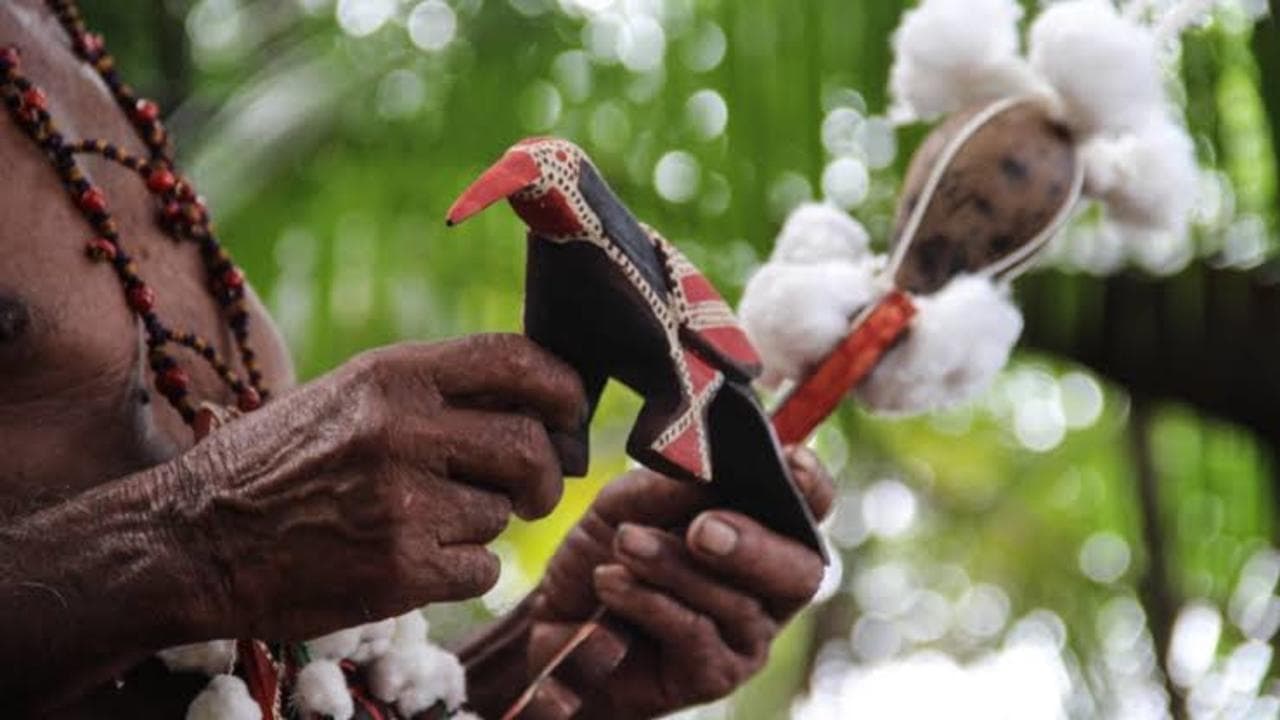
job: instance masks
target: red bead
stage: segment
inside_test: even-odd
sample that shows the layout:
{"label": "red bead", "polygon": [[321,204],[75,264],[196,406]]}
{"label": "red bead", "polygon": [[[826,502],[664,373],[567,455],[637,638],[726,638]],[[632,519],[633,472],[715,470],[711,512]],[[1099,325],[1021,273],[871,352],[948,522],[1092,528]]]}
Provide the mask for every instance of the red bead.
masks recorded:
{"label": "red bead", "polygon": [[262,404],[261,397],[257,390],[251,387],[247,387],[239,395],[237,405],[242,412],[250,412],[259,408]]}
{"label": "red bead", "polygon": [[78,201],[81,208],[85,211],[91,213],[102,213],[106,211],[107,207],[106,198],[100,189],[96,187],[90,187],[79,196]]}
{"label": "red bead", "polygon": [[201,440],[207,436],[217,425],[217,418],[212,409],[204,406],[197,410],[192,425],[193,433],[197,441]]}
{"label": "red bead", "polygon": [[196,199],[194,190],[190,183],[185,180],[182,180],[177,183],[176,190],[177,193],[180,198],[185,201],[191,201]]}
{"label": "red bead", "polygon": [[166,168],[161,167],[153,170],[149,173],[147,180],[148,189],[152,192],[158,194],[166,193],[173,189],[177,181],[173,173]]}
{"label": "red bead", "polygon": [[77,37],[75,43],[77,48],[82,54],[92,57],[101,53],[104,47],[104,42],[102,36],[94,33],[83,33]]}
{"label": "red bead", "polygon": [[156,297],[154,290],[148,286],[143,284],[139,284],[134,286],[127,291],[127,300],[130,307],[136,312],[140,314],[149,312],[155,307]]}
{"label": "red bead", "polygon": [[171,395],[183,393],[189,388],[190,382],[188,374],[180,367],[175,366],[166,370],[159,375],[157,379],[157,386],[165,395]]}
{"label": "red bead", "polygon": [[206,211],[202,203],[198,202],[187,204],[184,208],[184,217],[187,223],[191,225],[199,225],[207,218]]}
{"label": "red bead", "polygon": [[244,286],[245,278],[243,271],[240,268],[232,267],[222,274],[221,281],[224,286],[231,289],[238,289]]}
{"label": "red bead", "polygon": [[16,69],[20,66],[20,52],[14,47],[10,46],[8,47],[0,48],[0,61],[7,65],[9,68]]}
{"label": "red bead", "polygon": [[160,110],[157,104],[152,101],[145,99],[141,99],[136,102],[134,116],[138,121],[148,123],[155,122],[159,117]]}
{"label": "red bead", "polygon": [[117,250],[115,244],[105,238],[96,238],[88,243],[88,252],[90,257],[97,260],[113,261],[117,256]]}
{"label": "red bead", "polygon": [[163,211],[164,219],[171,223],[180,223],[183,219],[184,208],[182,204],[176,201],[169,201],[164,206]]}
{"label": "red bead", "polygon": [[36,87],[31,87],[22,94],[22,101],[26,107],[41,110],[47,110],[47,97],[41,89]]}

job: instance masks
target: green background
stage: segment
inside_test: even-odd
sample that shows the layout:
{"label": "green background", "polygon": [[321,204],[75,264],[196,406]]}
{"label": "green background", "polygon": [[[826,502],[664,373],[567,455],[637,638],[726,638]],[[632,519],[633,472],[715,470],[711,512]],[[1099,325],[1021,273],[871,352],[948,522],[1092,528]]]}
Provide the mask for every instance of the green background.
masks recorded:
{"label": "green background", "polygon": [[[1213,677],[1258,717],[1272,717],[1275,678],[1238,680],[1239,658],[1274,642],[1263,630],[1276,589],[1265,582],[1275,557],[1280,400],[1277,375],[1276,155],[1280,118],[1280,53],[1273,21],[1254,24],[1230,9],[1185,38],[1172,84],[1219,193],[1216,214],[1198,225],[1191,254],[1172,265],[1140,262],[1091,273],[1065,248],[1019,284],[1029,326],[1016,360],[985,399],[958,411],[912,421],[884,421],[847,407],[820,432],[815,444],[840,478],[842,494],[833,527],[843,574],[782,639],[765,674],[729,702],[701,711],[705,717],[783,717],[826,667],[854,671],[932,648],[969,664],[1005,647],[1019,617],[1064,630],[1060,658],[1071,679],[1064,713],[1073,717],[1133,717],[1132,687],[1176,694],[1175,715],[1206,706]],[[829,155],[821,135],[826,113],[844,105],[869,116],[886,112],[891,33],[907,3],[888,0],[683,0],[614,2],[637,18],[656,7],[666,41],[658,68],[642,73],[584,50],[600,29],[551,0],[451,0],[457,33],[442,50],[416,47],[407,28],[417,2],[293,0],[158,0],[134,3],[83,3],[134,83],[163,102],[184,163],[213,208],[222,235],[284,328],[303,379],[322,374],[363,349],[402,340],[520,329],[524,253],[521,229],[510,212],[498,208],[450,232],[442,220],[451,201],[487,163],[520,137],[551,132],[581,143],[639,217],[665,232],[734,300],[798,197],[819,194]],[[498,545],[507,562],[503,582],[482,602],[431,610],[439,632],[447,636],[500,610],[531,586],[551,551],[603,482],[627,467],[622,445],[638,404],[624,391],[609,389],[594,430],[592,476],[570,483],[565,502],[550,520],[513,526]],[[1177,616],[1188,603],[1223,617],[1215,664],[1194,683],[1165,682],[1159,670]],[[883,247],[904,165],[927,127],[900,129],[895,162],[873,172],[870,196],[855,212]],[[655,190],[654,165],[671,150],[696,160],[696,191],[687,202],[670,202]],[[884,599],[925,598],[944,610],[942,630],[910,631],[911,611],[885,610]],[[713,90],[724,102],[728,125],[710,138],[687,103],[700,90]],[[391,17],[359,38],[359,14],[386,5]]]}

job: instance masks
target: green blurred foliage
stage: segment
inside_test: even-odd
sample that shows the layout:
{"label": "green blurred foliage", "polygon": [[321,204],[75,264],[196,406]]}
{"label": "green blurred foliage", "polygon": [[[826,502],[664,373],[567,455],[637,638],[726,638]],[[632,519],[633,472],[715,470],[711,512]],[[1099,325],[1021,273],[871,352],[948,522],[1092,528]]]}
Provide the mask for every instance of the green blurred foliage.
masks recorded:
{"label": "green blurred foliage", "polygon": [[[90,18],[107,30],[127,74],[154,95],[180,101],[171,119],[184,161],[211,202],[223,236],[278,316],[304,379],[321,374],[366,348],[407,339],[434,339],[475,332],[520,331],[524,257],[522,229],[506,208],[494,208],[460,229],[446,230],[442,218],[455,195],[507,146],[528,134],[561,134],[583,145],[636,214],[671,237],[735,299],[797,196],[818,194],[827,158],[820,131],[826,113],[843,104],[870,116],[886,112],[891,35],[905,4],[897,0],[669,0],[665,4],[666,61],[647,73],[591,60],[584,51],[584,21],[558,11],[551,0],[451,0],[458,31],[444,49],[427,53],[412,44],[403,19],[416,3],[394,3],[395,17],[364,38],[343,31],[329,2],[272,0],[175,0],[147,4],[149,12],[86,2]],[[915,503],[911,528],[885,538],[850,529],[840,550],[847,579],[887,561],[906,562],[956,600],[970,584],[942,587],[957,567],[970,581],[1003,587],[1013,617],[1044,607],[1061,617],[1082,668],[1101,663],[1098,614],[1109,601],[1136,593],[1150,571],[1133,438],[1141,434],[1150,447],[1162,502],[1155,523],[1174,601],[1203,598],[1226,608],[1244,562],[1277,538],[1270,455],[1252,436],[1183,407],[1158,407],[1151,421],[1134,426],[1126,391],[1051,358],[1023,355],[988,398],[967,410],[912,421],[884,421],[846,407],[819,436],[816,445],[839,475],[844,495],[836,522],[857,524],[858,500],[886,478],[908,489]],[[1229,178],[1236,211],[1276,228],[1276,164],[1264,94],[1247,24],[1223,22],[1190,33],[1181,57],[1186,112],[1203,161]],[[638,404],[625,392],[610,388],[594,428],[592,477],[570,483],[565,502],[550,520],[513,526],[501,542],[512,578],[497,597],[440,615],[443,623],[479,621],[527,589],[558,542],[604,482],[628,466],[621,447]],[[736,718],[784,716],[822,644],[833,638],[830,614],[854,606],[847,581],[827,604],[794,625],[779,644],[769,670],[727,712]],[[1019,434],[1019,404],[1039,392],[1063,408],[1069,386],[1098,394],[1096,413],[1043,447]],[[871,196],[856,211],[880,244],[885,241],[904,164],[927,127],[899,131],[895,160],[872,174]],[[1121,538],[1133,557],[1118,576],[1100,582],[1080,572],[1081,547],[1103,532]],[[696,160],[695,190],[685,202],[665,201],[655,189],[654,164],[675,149]],[[729,114],[724,132],[705,137],[688,99],[705,88],[717,92]],[[987,646],[948,635],[931,644],[963,657]],[[1107,678],[1087,672],[1098,708],[1106,706]],[[1210,256],[1223,242],[1221,234],[1203,232],[1199,255]],[[846,638],[856,610],[835,627]],[[1229,629],[1224,651],[1240,636]]]}

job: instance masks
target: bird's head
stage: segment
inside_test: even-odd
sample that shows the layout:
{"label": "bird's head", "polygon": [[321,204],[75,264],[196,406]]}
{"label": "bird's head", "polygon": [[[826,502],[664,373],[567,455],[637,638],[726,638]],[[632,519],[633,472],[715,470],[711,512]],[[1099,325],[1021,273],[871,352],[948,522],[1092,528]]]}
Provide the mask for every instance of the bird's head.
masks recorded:
{"label": "bird's head", "polygon": [[571,142],[556,138],[529,138],[513,146],[460,196],[449,211],[446,222],[452,226],[462,222],[502,199],[507,198],[516,212],[536,234],[552,239],[578,236],[584,233],[590,222],[591,212],[583,198],[579,185],[584,165],[591,163],[583,151]]}

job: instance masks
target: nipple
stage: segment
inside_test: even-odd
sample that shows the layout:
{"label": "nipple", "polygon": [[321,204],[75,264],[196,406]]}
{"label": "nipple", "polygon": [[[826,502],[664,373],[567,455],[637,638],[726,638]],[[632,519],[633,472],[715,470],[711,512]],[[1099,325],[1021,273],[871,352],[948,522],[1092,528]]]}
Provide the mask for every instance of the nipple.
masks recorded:
{"label": "nipple", "polygon": [[20,338],[26,331],[30,323],[30,317],[26,304],[15,298],[0,295],[0,344],[11,342]]}

